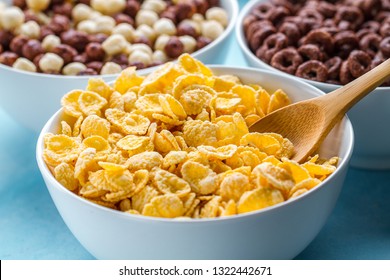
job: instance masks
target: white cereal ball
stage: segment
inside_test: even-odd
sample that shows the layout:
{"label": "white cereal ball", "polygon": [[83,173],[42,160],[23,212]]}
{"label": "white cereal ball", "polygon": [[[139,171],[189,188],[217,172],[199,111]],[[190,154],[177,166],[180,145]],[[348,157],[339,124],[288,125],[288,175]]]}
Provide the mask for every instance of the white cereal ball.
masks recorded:
{"label": "white cereal ball", "polygon": [[51,52],[55,47],[61,44],[61,41],[59,37],[55,35],[50,34],[43,39],[42,44],[43,49],[47,52]]}
{"label": "white cereal ball", "polygon": [[195,29],[195,30],[199,35],[201,32],[201,24],[199,22],[189,19],[185,19],[180,22],[180,26],[181,24],[186,25],[188,25]]}
{"label": "white cereal ball", "polygon": [[228,25],[228,16],[226,12],[223,8],[217,7],[213,7],[207,10],[205,15],[207,20],[215,20],[217,21],[225,27]]}
{"label": "white cereal ball", "polygon": [[37,16],[39,24],[44,25],[46,25],[50,23],[51,19],[51,17],[50,17],[44,13],[43,12],[39,12],[34,14]]}
{"label": "white cereal ball", "polygon": [[158,37],[155,42],[154,47],[155,50],[159,50],[164,51],[165,47],[167,44],[171,36],[164,34]]}
{"label": "white cereal ball", "polygon": [[79,22],[77,26],[77,30],[80,31],[82,31],[88,34],[95,34],[97,31],[97,25],[95,21],[91,20],[84,20],[80,22]]}
{"label": "white cereal ball", "polygon": [[157,50],[153,53],[152,57],[152,61],[155,63],[164,63],[168,61],[168,58],[164,51],[158,50]]}
{"label": "white cereal ball", "polygon": [[6,30],[13,30],[21,26],[24,22],[25,17],[23,11],[19,8],[15,6],[11,6],[4,9],[2,12],[0,19],[2,27]]}
{"label": "white cereal ball", "polygon": [[96,24],[96,33],[103,33],[109,35],[113,32],[112,31],[116,24],[115,20],[112,17],[108,16],[102,16],[95,19],[94,20]]}
{"label": "white cereal ball", "polygon": [[29,9],[36,11],[43,11],[47,9],[50,3],[50,0],[26,0],[26,3]]}
{"label": "white cereal ball", "polygon": [[126,40],[122,35],[118,34],[114,34],[110,36],[102,43],[102,47],[107,54],[110,55],[114,55],[119,54],[125,49],[127,45],[127,41]]}
{"label": "white cereal ball", "polygon": [[91,0],[91,7],[97,11],[107,15],[113,15],[122,12],[125,8],[126,4],[126,0],[109,0],[111,1],[103,0]]}
{"label": "white cereal ball", "polygon": [[152,41],[154,41],[155,40],[157,35],[154,29],[148,25],[144,24],[142,24],[138,26],[135,32],[135,37],[145,37]]}
{"label": "white cereal ball", "polygon": [[14,68],[20,70],[32,72],[36,72],[37,70],[37,69],[34,63],[29,60],[25,58],[19,58],[14,62],[13,67]]}
{"label": "white cereal ball", "polygon": [[89,19],[93,20],[98,18],[102,16],[103,16],[103,14],[97,11],[93,11],[93,9],[91,15],[90,13]]}
{"label": "white cereal ball", "polygon": [[119,34],[123,36],[128,42],[132,42],[133,41],[135,36],[134,34],[135,30],[134,30],[133,26],[127,23],[121,23],[114,27],[112,34]]}
{"label": "white cereal ball", "polygon": [[137,63],[142,63],[146,66],[151,64],[152,62],[152,60],[151,55],[141,50],[133,50],[129,57],[129,62],[130,64]]}
{"label": "white cereal ball", "polygon": [[28,21],[20,26],[19,30],[19,34],[21,34],[33,39],[37,39],[40,35],[40,27],[37,22],[33,21]]}
{"label": "white cereal ball", "polygon": [[208,38],[212,40],[214,40],[220,36],[224,31],[224,29],[222,25],[217,21],[213,20],[209,20],[211,21],[204,21],[201,27],[201,31],[203,36]]}
{"label": "white cereal ball", "polygon": [[82,71],[86,70],[88,68],[83,63],[77,62],[73,62],[68,64],[63,68],[62,73],[65,75],[73,75],[73,76],[78,74]]}
{"label": "white cereal ball", "polygon": [[187,53],[191,53],[195,51],[197,45],[197,41],[191,36],[187,35],[183,35],[185,36],[180,36],[179,39],[182,43],[184,47],[184,52]]}
{"label": "white cereal ball", "polygon": [[172,20],[167,18],[161,18],[154,23],[153,28],[158,35],[165,34],[171,35],[175,35],[176,33],[176,27]]}
{"label": "white cereal ball", "polygon": [[60,72],[60,71],[64,64],[64,60],[59,56],[57,54],[51,53],[45,53],[39,61],[39,65],[40,69],[44,72]]}
{"label": "white cereal ball", "polygon": [[150,10],[155,12],[159,14],[165,10],[167,6],[167,4],[165,1],[159,0],[148,0],[144,1],[141,7],[141,9]]}
{"label": "white cereal ball", "polygon": [[131,53],[135,51],[141,51],[146,53],[151,56],[153,52],[152,50],[148,45],[140,43],[136,43],[138,44],[132,44],[131,47]]}
{"label": "white cereal ball", "polygon": [[192,20],[198,23],[199,24],[200,24],[205,21],[205,19],[203,15],[199,13],[195,13],[192,17]]}
{"label": "white cereal ball", "polygon": [[159,18],[158,14],[155,12],[154,11],[141,9],[142,10],[139,10],[136,16],[135,21],[137,26],[144,24],[151,26],[153,26],[153,25]]}
{"label": "white cereal ball", "polygon": [[75,22],[80,22],[84,20],[90,19],[91,15],[93,11],[88,5],[82,4],[78,4],[74,6],[72,12],[72,17]]}
{"label": "white cereal ball", "polygon": [[120,73],[122,70],[121,66],[119,64],[112,62],[108,62],[103,65],[103,66],[100,73],[101,75],[114,74]]}

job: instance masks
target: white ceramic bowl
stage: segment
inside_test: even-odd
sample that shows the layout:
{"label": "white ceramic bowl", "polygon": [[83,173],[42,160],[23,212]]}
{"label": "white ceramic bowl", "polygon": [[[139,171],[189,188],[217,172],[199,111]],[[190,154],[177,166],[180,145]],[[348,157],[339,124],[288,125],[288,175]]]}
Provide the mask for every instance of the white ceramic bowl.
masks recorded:
{"label": "white ceramic bowl", "polygon": [[[0,64],[0,107],[14,119],[20,123],[36,132],[40,131],[48,118],[60,107],[60,98],[67,92],[75,88],[85,89],[89,76],[66,76],[39,74],[16,70],[11,67]],[[200,50],[193,53],[192,56],[197,59],[206,63],[222,63],[226,55],[227,50],[226,46],[226,42],[233,30],[238,14],[238,4],[236,0],[223,0],[220,5],[228,12],[230,20],[227,27],[221,36],[205,47]],[[96,77],[101,77],[106,81],[110,81],[115,79],[116,75],[93,76]],[[144,74],[153,71],[155,67],[139,70],[140,74]],[[12,1],[6,0],[0,0],[0,2],[10,3]]]}
{"label": "white ceramic bowl", "polygon": [[[335,127],[322,146],[320,152],[322,157],[340,156],[341,160],[336,171],[320,185],[298,198],[266,209],[232,217],[195,220],[174,220],[132,215],[102,207],[92,203],[70,192],[56,181],[42,159],[44,135],[49,132],[56,132],[62,115],[61,109],[45,125],[38,139],[36,154],[38,165],[51,196],[64,221],[81,244],[95,257],[101,259],[291,259],[301,252],[313,239],[324,225],[335,204],[344,181],[353,146],[353,132],[351,124],[346,117],[342,123]],[[211,66],[215,74],[231,74],[239,76],[244,83],[258,83],[268,90],[273,91],[280,87],[286,91],[294,102],[323,94],[320,90],[289,77],[274,73],[254,69]]]}
{"label": "white ceramic bowl", "polygon": [[[380,87],[352,108],[348,113],[354,128],[356,142],[354,152],[351,161],[351,165],[355,167],[371,169],[390,169],[390,131],[388,123],[390,120],[390,87]],[[267,70],[290,76],[310,84],[318,88],[327,93],[339,88],[341,86],[313,81],[293,76],[277,69],[264,62],[255,56],[248,47],[243,30],[243,19],[258,3],[269,2],[269,0],[253,0],[245,5],[241,12],[237,21],[236,30],[236,38],[247,62],[250,66]]]}

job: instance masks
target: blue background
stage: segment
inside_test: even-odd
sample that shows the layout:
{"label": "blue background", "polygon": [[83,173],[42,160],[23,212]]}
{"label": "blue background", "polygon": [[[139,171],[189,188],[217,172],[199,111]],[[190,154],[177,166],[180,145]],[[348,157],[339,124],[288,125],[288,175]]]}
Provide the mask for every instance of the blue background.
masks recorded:
{"label": "blue background", "polygon": [[[91,255],[84,249],[67,228],[55,207],[46,188],[35,161],[35,148],[37,135],[22,127],[11,119],[0,108],[0,259],[94,259]],[[335,260],[344,259],[390,259],[390,171],[369,171],[350,168],[347,176],[346,181],[335,208],[324,228],[314,240],[296,259],[331,259]],[[226,46],[228,54],[225,61],[225,65],[247,66],[233,35]],[[239,1],[241,5],[247,1]]]}

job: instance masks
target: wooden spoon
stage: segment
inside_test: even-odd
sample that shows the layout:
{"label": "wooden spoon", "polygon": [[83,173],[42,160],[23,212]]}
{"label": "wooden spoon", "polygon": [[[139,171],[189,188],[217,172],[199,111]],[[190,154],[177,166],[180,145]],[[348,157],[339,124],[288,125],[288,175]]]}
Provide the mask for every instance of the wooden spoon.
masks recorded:
{"label": "wooden spoon", "polygon": [[335,90],[329,94],[295,103],[280,109],[266,116],[250,127],[251,132],[271,132],[278,133],[287,138],[294,144],[295,149],[295,153],[292,159],[299,162],[303,162],[318,149],[324,139],[331,130],[343,117],[350,108],[383,82],[390,76],[390,58],[365,74],[346,85]]}

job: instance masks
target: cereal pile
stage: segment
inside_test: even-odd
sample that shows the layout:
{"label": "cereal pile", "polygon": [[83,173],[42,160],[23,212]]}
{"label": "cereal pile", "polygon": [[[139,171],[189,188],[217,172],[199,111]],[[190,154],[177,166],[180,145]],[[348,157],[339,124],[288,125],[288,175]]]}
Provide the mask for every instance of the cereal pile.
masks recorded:
{"label": "cereal pile", "polygon": [[50,74],[77,75],[117,74],[129,66],[135,66],[140,69],[161,64],[174,59],[183,53],[191,53],[206,46],[222,34],[229,21],[226,11],[219,6],[219,0],[175,0],[171,1],[155,0],[42,0],[13,0],[13,6],[7,6],[0,1],[0,63],[22,70]]}
{"label": "cereal pile", "polygon": [[322,161],[316,155],[302,165],[288,159],[295,153],[292,143],[278,134],[249,132],[248,127],[267,114],[290,103],[288,96],[281,89],[271,94],[259,85],[243,85],[238,77],[229,75],[215,76],[210,69],[187,54],[180,56],[178,64],[167,63],[146,77],[137,76],[134,68],[125,69],[111,87],[98,78],[90,79],[86,90],[73,90],[62,98],[63,116],[58,134],[45,134],[43,157],[56,179],[69,190],[95,203],[132,214],[169,218],[183,217],[198,218],[210,218],[238,214],[265,208],[293,198],[313,188],[335,171],[338,158]]}
{"label": "cereal pile", "polygon": [[[335,84],[346,84],[383,62],[386,58],[390,58],[390,0],[359,0],[309,1],[303,0],[299,1],[271,0],[257,5],[244,20],[244,31],[249,46],[259,59],[282,71],[310,80]],[[389,86],[390,82],[388,80],[383,86]]]}

